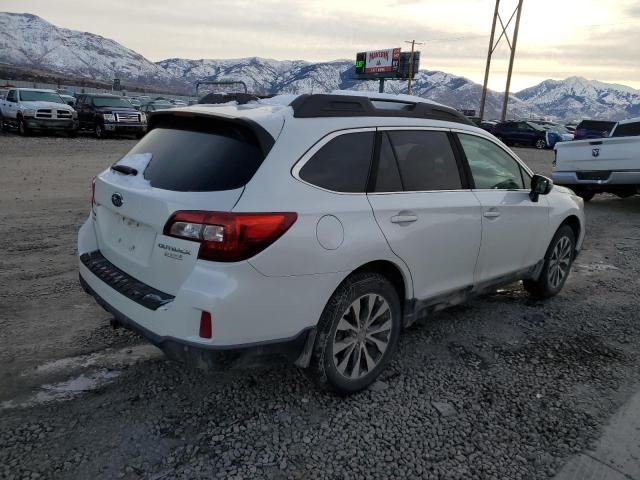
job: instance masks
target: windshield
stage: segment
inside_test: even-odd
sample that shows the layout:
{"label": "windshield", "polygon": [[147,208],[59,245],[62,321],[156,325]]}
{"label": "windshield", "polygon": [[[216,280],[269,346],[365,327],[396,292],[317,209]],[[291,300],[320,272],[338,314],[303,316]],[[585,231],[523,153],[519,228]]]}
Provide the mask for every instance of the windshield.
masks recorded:
{"label": "windshield", "polygon": [[132,108],[132,104],[125,99],[117,97],[93,97],[93,102],[94,106],[99,107],[111,107]]}
{"label": "windshield", "polygon": [[19,93],[19,97],[21,101],[29,102],[30,101],[43,101],[57,103],[65,104],[65,101],[61,98],[59,94],[53,92],[21,90]]}

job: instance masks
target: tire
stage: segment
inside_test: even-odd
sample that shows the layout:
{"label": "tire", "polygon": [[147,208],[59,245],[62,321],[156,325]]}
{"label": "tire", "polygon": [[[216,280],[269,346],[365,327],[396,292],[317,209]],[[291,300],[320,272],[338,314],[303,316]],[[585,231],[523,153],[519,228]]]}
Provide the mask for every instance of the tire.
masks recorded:
{"label": "tire", "polygon": [[144,137],[145,133],[144,132],[142,133],[137,133],[135,136],[136,139],[142,139]]}
{"label": "tire", "polygon": [[526,291],[536,298],[549,298],[558,294],[562,289],[569,275],[574,257],[576,239],[573,230],[567,225],[563,225],[558,230],[554,236],[546,253],[543,267],[538,280],[524,280],[523,285]]}
{"label": "tire", "polygon": [[76,138],[78,135],[78,131],[76,130],[71,130],[67,132],[68,139],[69,138]]}
{"label": "tire", "polygon": [[18,131],[21,136],[28,136],[30,133],[28,128],[25,123],[23,118],[19,116],[18,121]]}
{"label": "tire", "polygon": [[96,139],[104,139],[105,137],[104,129],[100,123],[96,122],[94,128],[94,135]]}
{"label": "tire", "polygon": [[534,144],[535,148],[540,150],[545,149],[548,147],[547,142],[543,139],[538,139]]}
{"label": "tire", "polygon": [[[321,388],[341,394],[351,394],[366,388],[377,378],[396,350],[401,328],[401,307],[397,291],[387,278],[380,274],[364,272],[352,275],[336,290],[326,306],[319,321],[317,335],[310,364],[304,371],[305,375]],[[371,322],[366,328],[358,329],[358,325],[366,325]],[[373,319],[369,318],[372,310],[374,314]],[[372,302],[375,308],[369,308]]]}
{"label": "tire", "polygon": [[588,202],[593,199],[594,195],[595,197],[595,192],[593,191],[581,189],[577,189],[575,190],[574,190],[576,194],[577,195],[585,201],[583,202]]}
{"label": "tire", "polygon": [[0,132],[2,132],[6,130],[4,118],[2,114],[0,112]]}

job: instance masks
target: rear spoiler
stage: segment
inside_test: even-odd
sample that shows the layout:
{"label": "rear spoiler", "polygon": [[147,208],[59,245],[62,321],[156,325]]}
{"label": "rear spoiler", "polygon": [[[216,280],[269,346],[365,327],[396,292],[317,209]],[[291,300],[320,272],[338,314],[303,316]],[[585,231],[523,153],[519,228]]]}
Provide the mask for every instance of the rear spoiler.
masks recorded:
{"label": "rear spoiler", "polygon": [[275,140],[269,132],[256,122],[247,118],[235,117],[221,116],[196,112],[177,110],[161,110],[150,114],[148,121],[148,131],[159,127],[183,129],[214,133],[223,129],[233,129],[233,133],[253,139],[260,148],[265,158],[275,143]]}

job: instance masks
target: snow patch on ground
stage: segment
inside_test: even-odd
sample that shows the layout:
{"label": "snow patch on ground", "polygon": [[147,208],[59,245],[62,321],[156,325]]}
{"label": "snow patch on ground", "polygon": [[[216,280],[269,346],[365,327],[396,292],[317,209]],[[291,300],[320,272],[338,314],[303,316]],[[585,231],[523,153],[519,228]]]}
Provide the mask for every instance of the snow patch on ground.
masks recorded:
{"label": "snow patch on ground", "polygon": [[59,383],[42,385],[41,390],[34,395],[23,401],[10,400],[0,403],[0,410],[30,407],[50,402],[70,400],[80,394],[97,389],[111,382],[120,375],[121,372],[103,369],[89,374],[83,374],[68,380]]}

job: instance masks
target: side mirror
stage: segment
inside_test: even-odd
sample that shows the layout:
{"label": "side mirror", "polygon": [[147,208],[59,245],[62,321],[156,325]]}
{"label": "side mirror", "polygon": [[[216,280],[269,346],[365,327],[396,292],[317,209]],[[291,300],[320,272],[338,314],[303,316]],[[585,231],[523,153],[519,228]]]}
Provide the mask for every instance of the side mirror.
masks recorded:
{"label": "side mirror", "polygon": [[540,195],[546,195],[552,191],[553,185],[553,181],[546,177],[541,175],[535,174],[531,180],[531,190],[529,195],[532,202],[538,202]]}

